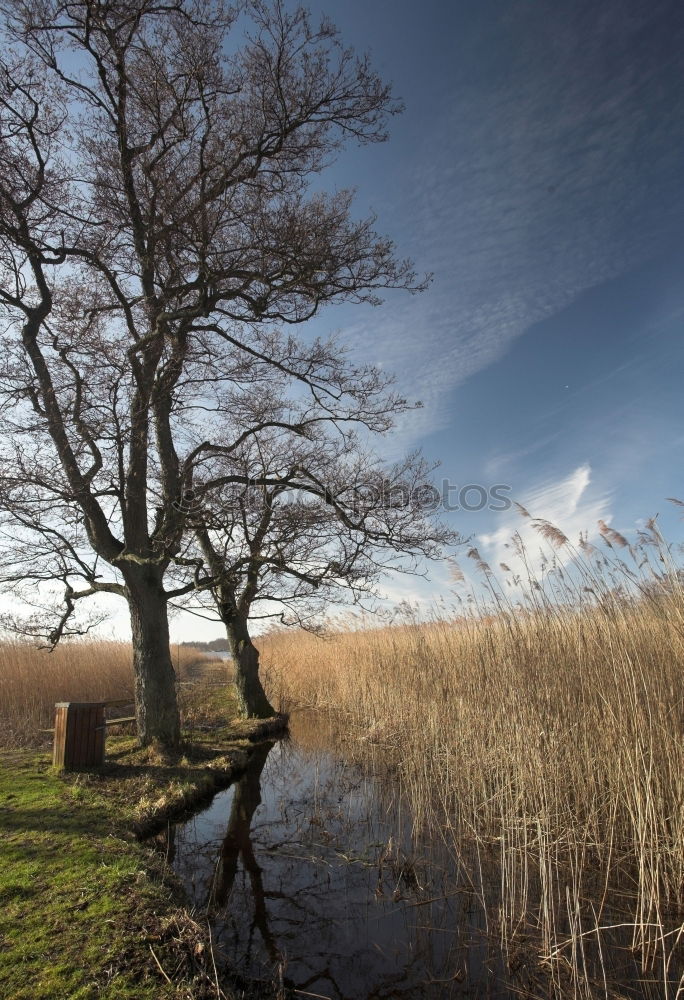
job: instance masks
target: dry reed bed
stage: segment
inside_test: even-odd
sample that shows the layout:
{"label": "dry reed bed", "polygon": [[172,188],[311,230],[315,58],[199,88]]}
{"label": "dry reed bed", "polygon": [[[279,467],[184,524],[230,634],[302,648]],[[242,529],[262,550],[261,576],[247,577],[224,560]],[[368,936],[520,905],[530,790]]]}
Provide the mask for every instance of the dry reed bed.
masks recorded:
{"label": "dry reed bed", "polygon": [[361,753],[379,752],[399,769],[418,821],[442,830],[459,850],[465,838],[498,866],[496,907],[504,936],[520,925],[537,929],[542,952],[556,968],[567,963],[589,997],[589,971],[578,968],[588,930],[624,922],[646,972],[657,960],[665,996],[676,994],[666,985],[680,940],[684,908],[684,665],[683,596],[677,587],[657,595],[630,600],[620,595],[579,611],[569,605],[519,608],[499,604],[498,615],[338,633],[325,640],[306,634],[279,633],[261,640],[262,656],[270,692],[288,705],[310,704],[344,713]]}
{"label": "dry reed bed", "polygon": [[[0,747],[37,746],[47,740],[40,730],[53,726],[55,703],[61,701],[94,701],[133,698],[132,650],[129,643],[103,640],[61,643],[53,652],[22,642],[0,642]],[[190,647],[174,647],[174,661],[181,677],[195,678],[198,666],[210,661],[201,653]]]}

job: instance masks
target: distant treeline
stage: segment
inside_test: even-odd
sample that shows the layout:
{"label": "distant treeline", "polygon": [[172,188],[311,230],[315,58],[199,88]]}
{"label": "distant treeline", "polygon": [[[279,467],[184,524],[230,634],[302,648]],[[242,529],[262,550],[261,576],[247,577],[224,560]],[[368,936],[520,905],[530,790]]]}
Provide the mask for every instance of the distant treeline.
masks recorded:
{"label": "distant treeline", "polygon": [[228,641],[224,638],[219,638],[209,641],[193,641],[181,642],[179,645],[183,647],[192,647],[196,649],[204,651],[227,652],[229,651]]}

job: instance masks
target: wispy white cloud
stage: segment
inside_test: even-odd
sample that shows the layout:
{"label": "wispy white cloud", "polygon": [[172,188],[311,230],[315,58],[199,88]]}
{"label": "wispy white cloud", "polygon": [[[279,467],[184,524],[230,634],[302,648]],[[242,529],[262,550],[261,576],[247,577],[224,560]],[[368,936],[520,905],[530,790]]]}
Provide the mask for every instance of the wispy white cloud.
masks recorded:
{"label": "wispy white cloud", "polygon": [[549,522],[559,528],[575,546],[581,532],[587,532],[589,539],[598,536],[597,521],[611,522],[610,495],[591,490],[591,468],[587,463],[576,468],[562,479],[549,481],[531,486],[519,500],[532,517],[526,519],[513,508],[494,532],[480,535],[478,541],[484,557],[496,569],[502,561],[518,574],[525,568],[511,543],[512,536],[517,532],[525,548],[527,560],[533,571],[538,572],[543,558],[549,556],[549,545],[534,527],[533,520],[538,519]]}
{"label": "wispy white cloud", "polygon": [[560,437],[560,430],[538,438],[528,444],[517,449],[492,455],[486,461],[484,467],[485,474],[492,477],[499,477],[508,474],[522,459],[526,459],[533,455],[537,454]]}
{"label": "wispy white cloud", "polygon": [[379,589],[383,607],[388,611],[400,605],[408,604],[417,610],[420,615],[427,617],[439,607],[440,602],[449,598],[452,582],[445,560],[427,565],[427,576],[423,577],[405,576],[393,574],[387,578]]}
{"label": "wispy white cloud", "polygon": [[[441,108],[414,110],[426,115],[424,137],[397,183],[403,199],[396,230],[412,245],[419,264],[435,273],[431,290],[408,301],[393,299],[375,317],[364,312],[346,333],[400,375],[402,387],[425,405],[421,414],[402,418],[398,436],[403,447],[450,423],[449,398],[454,387],[503,357],[512,342],[533,325],[561,311],[586,290],[636,266],[657,252],[684,214],[680,185],[679,143],[672,140],[684,132],[675,103],[663,100],[663,76],[653,53],[635,64],[634,56],[647,10],[640,16],[609,18],[596,11],[558,7],[518,14],[526,23],[509,26],[519,51],[509,74],[483,70],[476,84],[462,83],[446,94]],[[644,149],[648,149],[648,171],[644,170]],[[483,37],[483,61],[490,57]]]}

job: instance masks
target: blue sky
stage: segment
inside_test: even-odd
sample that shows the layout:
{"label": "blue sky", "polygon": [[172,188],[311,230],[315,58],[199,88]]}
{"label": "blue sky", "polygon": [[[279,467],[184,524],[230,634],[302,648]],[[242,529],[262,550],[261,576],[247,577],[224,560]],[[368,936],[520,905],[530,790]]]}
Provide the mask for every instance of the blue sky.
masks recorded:
{"label": "blue sky", "polygon": [[[533,514],[555,518],[571,535],[603,518],[629,536],[643,519],[657,513],[669,537],[682,537],[679,514],[664,498],[682,495],[684,316],[684,8],[678,2],[510,0],[416,4],[400,0],[348,0],[343,4],[312,3],[312,10],[330,13],[348,43],[371,52],[374,63],[407,105],[385,146],[348,150],[325,177],[329,186],[356,186],[358,211],[376,210],[379,228],[435,280],[423,296],[391,294],[379,309],[333,307],[316,324],[321,333],[334,329],[362,355],[395,372],[403,389],[425,406],[403,420],[385,450],[396,453],[416,445],[443,464],[439,474],[456,483],[506,483]],[[450,515],[462,533],[475,536],[493,558],[499,538],[517,525],[513,514],[485,512]],[[436,567],[431,589],[409,582],[390,587],[394,596],[430,596],[446,583],[444,570]]]}

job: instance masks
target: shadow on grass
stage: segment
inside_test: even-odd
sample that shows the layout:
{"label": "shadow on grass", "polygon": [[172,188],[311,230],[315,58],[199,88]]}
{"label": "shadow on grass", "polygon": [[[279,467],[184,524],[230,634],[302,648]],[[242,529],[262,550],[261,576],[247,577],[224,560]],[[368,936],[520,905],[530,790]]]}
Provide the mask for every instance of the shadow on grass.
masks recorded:
{"label": "shadow on grass", "polygon": [[29,887],[19,884],[11,884],[0,887],[0,906],[3,907],[13,902],[22,902],[32,899],[37,895],[39,890],[33,887]]}
{"label": "shadow on grass", "polygon": [[[230,738],[183,744],[177,751],[171,752],[139,747],[132,737],[114,737],[108,747],[106,761],[101,767],[58,774],[51,768],[47,756],[17,754],[14,763],[23,780],[23,791],[32,786],[32,794],[15,799],[9,790],[0,799],[0,831],[17,844],[21,843],[20,833],[26,835],[25,852],[32,835],[74,838],[112,834],[128,839],[133,836],[141,839],[163,828],[167,822],[185,818],[242,775],[254,745],[248,737],[256,738],[265,727],[253,721],[239,724]],[[68,793],[62,801],[55,801],[53,795],[42,795],[41,783],[46,781],[45,792],[56,780]],[[282,731],[286,724],[284,718],[268,722],[269,729],[275,724]]]}

